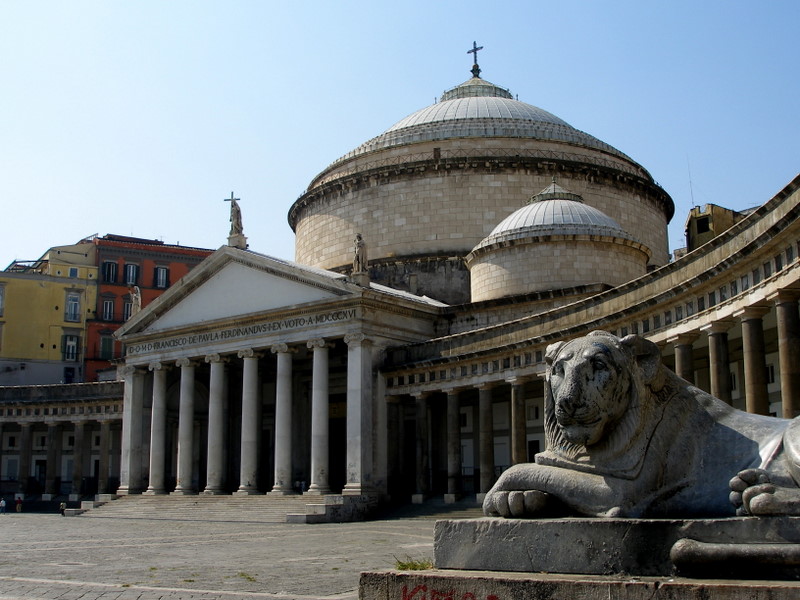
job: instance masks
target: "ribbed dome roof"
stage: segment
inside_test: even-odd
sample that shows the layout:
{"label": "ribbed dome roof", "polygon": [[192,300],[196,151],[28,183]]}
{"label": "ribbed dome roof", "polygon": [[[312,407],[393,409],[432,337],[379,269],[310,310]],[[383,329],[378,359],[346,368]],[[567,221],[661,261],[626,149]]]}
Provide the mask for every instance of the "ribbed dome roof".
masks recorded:
{"label": "ribbed dome roof", "polygon": [[554,182],[531,199],[530,203],[514,212],[497,225],[489,235],[473,249],[473,252],[485,247],[510,241],[542,236],[587,235],[611,237],[636,241],[634,237],[624,231],[616,221],[602,212],[583,203],[581,197],[566,190]]}
{"label": "ribbed dome roof", "polygon": [[540,108],[514,99],[509,91],[477,77],[473,78],[444,93],[439,102],[415,112],[396,123],[382,134],[368,141],[334,162],[332,166],[342,161],[370,152],[405,144],[446,139],[472,137],[510,137],[560,141],[595,148],[631,161],[628,156],[609,145],[588,134],[576,129],[558,117]]}

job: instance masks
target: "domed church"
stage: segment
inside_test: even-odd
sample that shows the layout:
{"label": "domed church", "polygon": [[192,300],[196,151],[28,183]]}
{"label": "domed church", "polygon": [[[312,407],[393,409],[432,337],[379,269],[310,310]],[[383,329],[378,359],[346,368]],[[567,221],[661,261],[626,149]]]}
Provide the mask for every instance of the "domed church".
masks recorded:
{"label": "domed church", "polygon": [[[232,193],[229,241],[116,332],[126,348],[118,494],[236,495],[294,497],[301,506],[288,518],[305,522],[359,519],[381,502],[423,502],[432,496],[480,501],[500,472],[543,451],[544,354],[549,344],[600,329],[620,335],[639,334],[660,345],[666,364],[687,380],[739,408],[762,414],[795,415],[800,394],[800,318],[796,290],[800,289],[800,176],[760,207],[715,230],[706,243],[670,262],[666,231],[675,205],[645,169],[620,151],[481,78],[476,57],[470,79],[328,165],[289,208],[288,221],[296,234],[295,261],[277,259],[252,250],[245,235],[247,222]],[[714,230],[713,211],[696,209],[705,231]]]}

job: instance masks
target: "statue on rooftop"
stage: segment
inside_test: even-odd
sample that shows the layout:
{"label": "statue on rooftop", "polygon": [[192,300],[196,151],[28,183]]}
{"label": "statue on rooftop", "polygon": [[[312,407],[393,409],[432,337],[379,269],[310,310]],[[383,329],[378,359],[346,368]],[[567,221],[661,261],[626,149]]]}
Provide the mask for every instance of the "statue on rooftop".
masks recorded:
{"label": "statue on rooftop", "polygon": [[356,233],[354,244],[353,273],[355,274],[368,272],[368,264],[366,244],[362,237],[361,233]]}

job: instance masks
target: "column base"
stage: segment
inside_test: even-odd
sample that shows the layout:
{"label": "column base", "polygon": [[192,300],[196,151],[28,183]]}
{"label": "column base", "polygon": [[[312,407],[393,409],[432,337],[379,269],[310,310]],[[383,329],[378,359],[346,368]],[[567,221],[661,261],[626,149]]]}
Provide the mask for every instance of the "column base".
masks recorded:
{"label": "column base", "polygon": [[282,487],[281,488],[275,487],[270,491],[266,495],[279,496],[298,495],[298,492],[290,488],[286,488]]}
{"label": "column base", "polygon": [[220,488],[207,488],[202,491],[203,496],[204,495],[222,495],[226,493]]}
{"label": "column base", "polygon": [[142,495],[154,496],[157,495],[163,495],[167,494],[166,490],[163,488],[148,488],[146,491],[142,492]]}
{"label": "column base", "polygon": [[174,491],[169,494],[170,495],[182,496],[197,495],[197,491],[190,489],[175,489]]}
{"label": "column base", "polygon": [[425,495],[423,494],[413,494],[411,498],[412,505],[413,504],[423,504],[425,500]]}
{"label": "column base", "polygon": [[258,495],[263,494],[258,489],[252,488],[240,488],[232,494],[234,495],[241,496]]}
{"label": "column base", "polygon": [[68,497],[68,501],[73,502],[79,501],[81,499],[81,495],[76,493],[70,493]]}
{"label": "column base", "polygon": [[41,500],[44,501],[51,501],[53,498],[53,494],[49,493],[43,493],[41,497]]}
{"label": "column base", "polygon": [[461,497],[461,495],[459,494],[451,494],[447,493],[449,494],[444,494],[444,503],[447,504],[453,504],[457,502]]}
{"label": "column base", "polygon": [[342,491],[342,495],[357,495],[359,496],[374,495],[374,490],[360,484],[346,484]]}
{"label": "column base", "polygon": [[315,496],[319,496],[331,494],[331,490],[328,488],[316,487],[316,488],[312,485],[303,495]]}

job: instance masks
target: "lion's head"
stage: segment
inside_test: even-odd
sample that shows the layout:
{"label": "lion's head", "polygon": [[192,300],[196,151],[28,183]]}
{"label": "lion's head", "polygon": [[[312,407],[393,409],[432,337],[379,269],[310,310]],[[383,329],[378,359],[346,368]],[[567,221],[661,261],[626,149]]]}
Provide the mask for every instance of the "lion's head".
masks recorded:
{"label": "lion's head", "polygon": [[548,391],[545,419],[549,449],[569,458],[576,458],[582,454],[615,453],[629,446],[642,424],[643,414],[648,412],[645,400],[649,397],[661,374],[661,358],[659,348],[654,344],[634,334],[621,338],[606,332],[596,331],[582,338],[550,345],[546,351]]}

